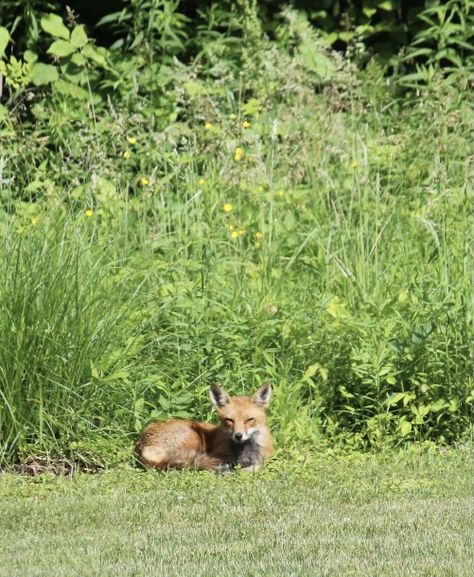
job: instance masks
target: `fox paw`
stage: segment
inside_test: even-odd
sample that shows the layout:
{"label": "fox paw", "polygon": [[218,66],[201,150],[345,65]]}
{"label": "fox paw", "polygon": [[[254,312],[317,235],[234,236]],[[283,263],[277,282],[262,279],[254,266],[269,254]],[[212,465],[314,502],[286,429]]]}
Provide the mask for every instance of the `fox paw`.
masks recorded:
{"label": "fox paw", "polygon": [[231,473],[232,472],[232,468],[230,464],[226,463],[222,463],[220,464],[219,464],[216,470],[218,474],[225,475],[227,475]]}

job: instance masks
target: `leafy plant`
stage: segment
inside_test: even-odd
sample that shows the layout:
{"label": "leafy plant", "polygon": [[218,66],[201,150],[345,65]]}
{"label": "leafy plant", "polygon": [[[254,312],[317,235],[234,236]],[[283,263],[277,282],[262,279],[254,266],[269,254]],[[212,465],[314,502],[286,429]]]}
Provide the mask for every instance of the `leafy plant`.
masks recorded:
{"label": "leafy plant", "polygon": [[419,17],[426,25],[417,34],[400,61],[415,63],[416,71],[403,74],[399,80],[400,84],[411,87],[416,87],[422,85],[430,85],[435,81],[438,71],[443,70],[444,75],[462,74],[464,78],[469,78],[474,70],[474,49],[473,45],[474,35],[474,3],[470,0],[450,0],[446,2],[436,2],[422,11]]}

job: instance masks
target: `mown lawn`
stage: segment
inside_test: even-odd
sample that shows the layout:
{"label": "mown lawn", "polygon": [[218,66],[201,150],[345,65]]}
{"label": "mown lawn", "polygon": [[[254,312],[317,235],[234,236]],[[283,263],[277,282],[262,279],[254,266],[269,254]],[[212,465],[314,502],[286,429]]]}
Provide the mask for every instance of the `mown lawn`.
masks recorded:
{"label": "mown lawn", "polygon": [[181,576],[194,575],[291,576],[459,576],[472,575],[472,464],[470,450],[413,450],[376,455],[328,455],[277,457],[261,474],[222,477],[200,472],[174,472],[159,474],[130,468],[110,470],[98,475],[77,475],[73,480],[42,475],[33,479],[5,474],[0,477],[0,576],[142,576],[146,575]]}

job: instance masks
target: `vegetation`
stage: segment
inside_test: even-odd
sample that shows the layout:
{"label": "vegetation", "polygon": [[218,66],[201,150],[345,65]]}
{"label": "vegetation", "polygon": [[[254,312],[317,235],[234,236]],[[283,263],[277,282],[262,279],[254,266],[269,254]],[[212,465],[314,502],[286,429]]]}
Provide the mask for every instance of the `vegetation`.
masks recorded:
{"label": "vegetation", "polygon": [[219,477],[209,473],[173,472],[163,475],[116,469],[94,476],[79,474],[71,480],[43,475],[28,480],[24,477],[0,475],[1,577],[43,575],[128,576],[141,574],[175,576],[226,574],[277,576],[299,575],[468,577],[472,572],[472,465],[470,456],[461,451],[422,451],[416,450],[371,456],[365,455],[311,457],[295,465],[274,462],[260,474]]}
{"label": "vegetation", "polygon": [[[426,440],[448,445],[468,435],[473,394],[471,270],[472,201],[470,187],[473,115],[468,93],[472,66],[472,2],[454,1],[417,5],[419,22],[400,54],[391,43],[386,58],[354,20],[343,53],[335,51],[334,23],[318,33],[312,25],[321,16],[290,9],[264,15],[270,4],[239,0],[227,8],[204,2],[194,20],[176,0],[134,0],[101,17],[99,26],[85,25],[80,12],[60,11],[56,2],[6,2],[0,26],[0,302],[0,460],[3,465],[50,458],[97,466],[128,459],[132,438],[148,419],[175,416],[209,419],[208,384],[217,380],[236,395],[271,380],[275,390],[270,419],[280,448],[381,447]],[[371,22],[402,2],[362,2],[362,12]]]}

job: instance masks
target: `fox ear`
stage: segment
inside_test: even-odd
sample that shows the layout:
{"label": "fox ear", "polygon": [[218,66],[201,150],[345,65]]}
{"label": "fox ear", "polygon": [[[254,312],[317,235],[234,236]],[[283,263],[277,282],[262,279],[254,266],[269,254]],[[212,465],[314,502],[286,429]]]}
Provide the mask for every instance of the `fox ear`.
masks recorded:
{"label": "fox ear", "polygon": [[212,384],[210,390],[210,397],[213,404],[216,408],[222,408],[230,402],[230,398],[227,392],[217,384]]}
{"label": "fox ear", "polygon": [[269,404],[272,393],[271,385],[267,383],[261,386],[254,394],[251,398],[251,401],[255,404],[266,408]]}

